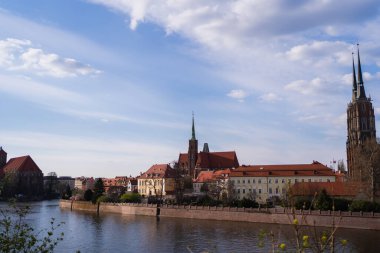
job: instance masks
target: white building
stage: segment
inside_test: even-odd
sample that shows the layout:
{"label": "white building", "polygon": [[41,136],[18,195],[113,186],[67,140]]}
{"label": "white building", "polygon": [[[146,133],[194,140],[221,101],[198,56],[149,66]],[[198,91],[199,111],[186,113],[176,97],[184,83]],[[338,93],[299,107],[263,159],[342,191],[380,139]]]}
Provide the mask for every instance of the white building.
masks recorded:
{"label": "white building", "polygon": [[335,182],[335,174],[333,170],[322,164],[316,161],[310,164],[299,164],[277,165],[257,165],[241,166],[231,172],[229,177],[234,187],[235,193],[238,199],[248,198],[253,199],[260,203],[265,203],[267,199],[276,196],[281,198],[286,195],[290,186],[297,182]]}

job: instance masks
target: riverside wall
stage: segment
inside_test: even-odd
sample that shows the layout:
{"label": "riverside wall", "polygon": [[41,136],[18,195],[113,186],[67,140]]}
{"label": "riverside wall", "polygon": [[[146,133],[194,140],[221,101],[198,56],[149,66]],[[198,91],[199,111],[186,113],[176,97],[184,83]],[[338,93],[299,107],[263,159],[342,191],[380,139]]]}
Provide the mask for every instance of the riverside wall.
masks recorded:
{"label": "riverside wall", "polygon": [[[66,209],[86,211],[104,213],[115,213],[125,215],[140,215],[166,217],[190,219],[196,219],[245,222],[260,223],[283,224],[291,224],[293,219],[292,214],[287,210],[283,208],[272,208],[268,209],[250,208],[217,207],[199,206],[187,206],[165,205],[160,206],[143,204],[113,203],[102,203],[98,205],[83,201],[76,201],[60,200],[60,207]],[[380,230],[380,213],[375,213],[328,211],[318,211],[303,212],[299,210],[294,214],[298,220],[300,225],[314,225],[324,227],[329,227],[333,224],[339,227],[344,228]]]}
{"label": "riverside wall", "polygon": [[113,213],[125,215],[138,215],[153,216],[157,216],[157,205],[147,204],[143,204],[121,203],[108,203],[92,204],[91,202],[83,201],[60,200],[59,204],[61,208],[67,209],[84,211],[93,212],[97,212],[101,214],[106,213]]}

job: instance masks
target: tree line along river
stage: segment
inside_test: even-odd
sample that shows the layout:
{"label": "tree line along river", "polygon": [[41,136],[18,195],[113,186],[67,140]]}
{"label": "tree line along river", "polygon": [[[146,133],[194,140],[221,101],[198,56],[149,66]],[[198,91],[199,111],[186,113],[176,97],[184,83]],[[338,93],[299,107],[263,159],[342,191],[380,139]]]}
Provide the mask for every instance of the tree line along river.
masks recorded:
{"label": "tree line along river", "polygon": [[[263,224],[225,221],[209,221],[203,220],[140,216],[129,215],[105,214],[98,216],[93,213],[60,209],[58,200],[27,203],[31,208],[30,214],[27,216],[27,220],[37,231],[49,227],[51,218],[55,218],[57,222],[65,222],[56,232],[65,232],[64,240],[58,244],[54,252],[75,252],[79,250],[83,252],[151,252],[159,253],[178,252],[268,252],[270,246],[269,239],[264,239],[265,247],[259,247],[261,231],[272,231],[279,240],[275,243],[285,242],[291,251],[291,245],[290,241],[294,232],[292,228],[288,225]],[[348,247],[345,252],[380,252],[380,231],[345,229],[339,229],[337,233],[337,240],[344,239],[348,240]],[[8,203],[0,203],[0,208],[5,208]]]}

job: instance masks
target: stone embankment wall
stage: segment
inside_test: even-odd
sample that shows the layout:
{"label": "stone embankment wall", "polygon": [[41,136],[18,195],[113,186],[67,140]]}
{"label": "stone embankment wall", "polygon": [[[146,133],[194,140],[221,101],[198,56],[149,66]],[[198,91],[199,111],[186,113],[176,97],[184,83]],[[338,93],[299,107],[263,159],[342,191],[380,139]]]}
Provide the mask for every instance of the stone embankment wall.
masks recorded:
{"label": "stone embankment wall", "polygon": [[157,216],[157,205],[145,204],[120,203],[107,203],[93,204],[90,202],[84,201],[80,201],[60,200],[60,208],[67,208],[73,210],[77,210],[94,212],[105,213],[114,213],[130,215],[136,215]]}
{"label": "stone embankment wall", "polygon": [[[164,205],[160,207],[156,205],[120,203],[102,203],[98,206],[89,202],[81,201],[76,201],[60,200],[60,207],[69,209],[103,213],[114,213],[130,215],[141,215],[167,217],[180,218],[213,220],[234,221],[280,224],[291,224],[293,218],[289,210],[282,208],[261,209],[257,208],[210,207],[196,206],[182,206]],[[314,225],[318,226],[329,227],[333,224],[340,227],[345,228],[380,230],[380,213],[375,213],[328,211],[305,211],[303,214],[299,209],[296,213],[296,217],[299,221],[299,225]]]}
{"label": "stone embankment wall", "polygon": [[[285,224],[292,224],[293,217],[289,210],[282,208],[259,209],[257,208],[241,208],[219,207],[187,206],[177,206],[165,205],[160,208],[160,217],[169,217],[188,218],[214,220],[237,221],[262,223]],[[346,212],[342,212],[338,211],[334,212],[328,211],[307,211],[303,212],[297,209],[296,213],[296,217],[301,225],[313,225],[325,227],[329,227],[333,225],[345,228],[380,230],[380,213]]]}

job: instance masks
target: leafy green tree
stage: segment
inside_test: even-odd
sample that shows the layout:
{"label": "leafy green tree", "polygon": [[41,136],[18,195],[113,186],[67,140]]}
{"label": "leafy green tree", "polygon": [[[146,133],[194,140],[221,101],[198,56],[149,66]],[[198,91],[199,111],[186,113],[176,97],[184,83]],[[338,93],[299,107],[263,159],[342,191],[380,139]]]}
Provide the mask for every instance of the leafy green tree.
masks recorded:
{"label": "leafy green tree", "polygon": [[315,204],[316,209],[323,210],[331,210],[332,204],[332,200],[330,196],[327,193],[325,189],[321,189],[323,190],[318,194],[316,199]]}
{"label": "leafy green tree", "polygon": [[97,178],[99,179],[96,179],[94,186],[94,193],[92,197],[92,202],[95,203],[96,203],[98,198],[103,195],[104,191],[105,192],[103,180],[101,178]]}
{"label": "leafy green tree", "polygon": [[87,201],[89,201],[93,199],[93,195],[94,195],[93,191],[91,189],[87,189],[84,193],[84,199]]}
{"label": "leafy green tree", "polygon": [[72,195],[72,191],[69,185],[67,184],[65,188],[65,190],[63,194],[62,195],[62,199],[70,199],[70,198]]}
{"label": "leafy green tree", "polygon": [[30,211],[30,207],[19,207],[14,204],[11,204],[10,208],[0,210],[0,252],[9,253],[23,252],[34,253],[48,253],[53,252],[58,243],[63,240],[64,234],[63,232],[58,235],[55,235],[56,229],[64,223],[58,223],[58,225],[53,217],[51,220],[49,229],[39,231],[35,231],[33,227],[26,223],[26,217]]}

